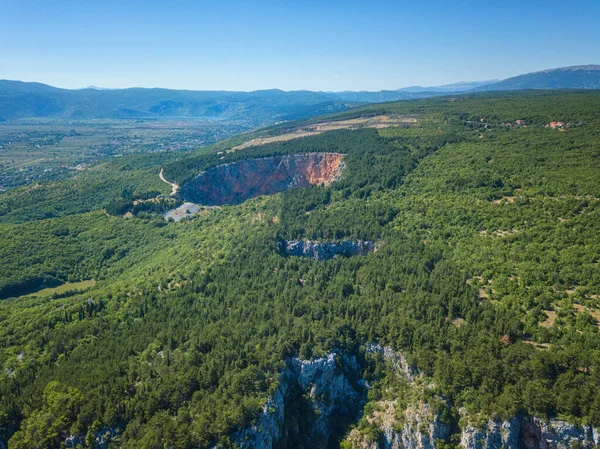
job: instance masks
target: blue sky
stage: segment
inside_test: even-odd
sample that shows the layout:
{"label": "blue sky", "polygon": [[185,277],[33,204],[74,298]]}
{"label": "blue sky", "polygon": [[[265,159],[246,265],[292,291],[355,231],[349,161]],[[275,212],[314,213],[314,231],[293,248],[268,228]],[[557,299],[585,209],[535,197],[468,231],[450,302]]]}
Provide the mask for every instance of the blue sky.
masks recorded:
{"label": "blue sky", "polygon": [[0,78],[42,82],[61,87],[78,88],[93,85],[112,88],[137,86],[197,89],[253,90],[266,88],[324,90],[370,90],[393,89],[413,85],[437,85],[459,81],[501,78],[552,67],[600,63],[600,0],[540,1],[383,1],[326,0],[316,1],[130,1],[0,0]]}

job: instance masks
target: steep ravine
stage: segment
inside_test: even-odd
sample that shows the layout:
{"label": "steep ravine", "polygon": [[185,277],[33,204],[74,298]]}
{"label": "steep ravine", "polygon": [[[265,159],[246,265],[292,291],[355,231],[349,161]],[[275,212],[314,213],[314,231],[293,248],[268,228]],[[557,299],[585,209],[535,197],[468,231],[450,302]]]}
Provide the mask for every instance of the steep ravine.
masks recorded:
{"label": "steep ravine", "polygon": [[349,425],[356,420],[365,403],[366,389],[359,379],[359,366],[355,357],[344,357],[331,352],[327,357],[319,358],[311,361],[295,358],[290,360],[281,375],[279,386],[267,402],[262,413],[251,427],[238,431],[231,438],[241,449],[263,449],[303,447],[317,448],[337,448]]}
{"label": "steep ravine", "polygon": [[[282,373],[280,385],[265,406],[262,413],[251,427],[236,432],[231,439],[242,449],[274,449],[299,447],[324,448],[339,447],[340,437],[363,413],[367,383],[357,377],[360,370],[355,357],[349,358],[332,352],[326,357],[310,361],[293,358]],[[347,434],[342,447],[357,449],[435,449],[440,441],[448,441],[454,432],[463,449],[572,449],[576,447],[590,449],[600,444],[600,431],[588,426],[579,426],[555,419],[545,421],[535,417],[518,416],[509,421],[490,419],[482,426],[474,427],[462,413],[466,426],[459,428],[443,421],[441,409],[446,402],[441,398],[437,398],[437,407],[421,400],[398,410],[396,401],[378,401],[371,403],[368,414],[362,418],[369,424],[368,431],[358,426]],[[410,368],[401,354],[386,347],[368,345],[367,354],[378,354],[391,363],[395,373],[407,381],[414,390],[427,385],[427,380]]]}
{"label": "steep ravine", "polygon": [[181,186],[181,196],[187,201],[208,206],[217,206],[231,204],[239,204],[248,199],[262,195],[278,193],[294,187],[305,187],[311,185],[326,185],[338,179],[344,166],[342,153],[309,153],[307,154],[279,156],[239,161],[214,167],[201,173],[192,180]]}

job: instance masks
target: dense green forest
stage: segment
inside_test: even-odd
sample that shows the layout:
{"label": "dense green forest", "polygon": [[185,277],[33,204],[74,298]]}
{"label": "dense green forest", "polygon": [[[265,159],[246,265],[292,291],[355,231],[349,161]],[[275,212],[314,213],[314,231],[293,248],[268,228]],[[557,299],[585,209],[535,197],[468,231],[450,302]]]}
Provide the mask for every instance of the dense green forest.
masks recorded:
{"label": "dense green forest", "polygon": [[[88,435],[86,445],[93,448],[93,432],[101,427],[118,429],[121,447],[185,448],[229,446],[229,434],[251,422],[279,382],[278,376],[287,357],[313,358],[333,350],[362,357],[365,343],[380,343],[400,351],[432,382],[433,394],[445,397],[454,414],[458,409],[510,418],[519,412],[600,426],[600,115],[599,92],[533,92],[463,96],[367,106],[326,118],[346,118],[382,114],[407,114],[419,118],[414,127],[343,130],[221,154],[235,139],[186,156],[137,156],[109,163],[67,181],[28,186],[0,194],[0,298],[0,338],[0,436],[12,448],[62,448],[67,435]],[[222,207],[172,224],[148,212],[129,219],[105,211],[118,201],[148,198],[171,190],[157,176],[162,166],[168,179],[181,184],[209,167],[242,159],[317,151],[342,152],[346,166],[341,179],[326,186],[312,186]],[[279,241],[294,238],[323,240],[366,239],[376,241],[379,250],[363,257],[338,257],[324,261],[280,255]],[[36,285],[96,279],[96,286],[85,292],[69,292],[48,298],[35,297]],[[287,123],[262,132],[277,135],[302,124]],[[566,123],[562,130],[545,127],[552,120]]]}

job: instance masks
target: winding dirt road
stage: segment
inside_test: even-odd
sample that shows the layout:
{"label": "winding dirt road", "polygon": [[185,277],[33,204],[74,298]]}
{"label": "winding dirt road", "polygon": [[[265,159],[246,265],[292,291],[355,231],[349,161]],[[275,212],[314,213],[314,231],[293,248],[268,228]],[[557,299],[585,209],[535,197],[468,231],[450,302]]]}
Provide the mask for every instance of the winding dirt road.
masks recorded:
{"label": "winding dirt road", "polygon": [[159,174],[160,179],[164,182],[170,185],[172,189],[170,196],[175,196],[179,188],[179,187],[177,184],[169,182],[164,176],[162,167]]}

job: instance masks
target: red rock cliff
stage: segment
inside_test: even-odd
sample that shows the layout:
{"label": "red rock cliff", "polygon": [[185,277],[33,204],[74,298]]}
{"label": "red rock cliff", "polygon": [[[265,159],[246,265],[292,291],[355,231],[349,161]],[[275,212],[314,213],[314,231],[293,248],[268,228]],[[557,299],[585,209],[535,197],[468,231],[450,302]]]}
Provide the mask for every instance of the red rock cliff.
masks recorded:
{"label": "red rock cliff", "polygon": [[337,153],[309,153],[307,154],[280,156],[248,160],[223,165],[212,168],[200,174],[190,182],[182,186],[181,194],[185,200],[204,205],[238,204],[250,198],[262,195],[278,193],[294,187],[301,187],[313,184],[329,184],[338,178],[343,168],[343,154]]}

